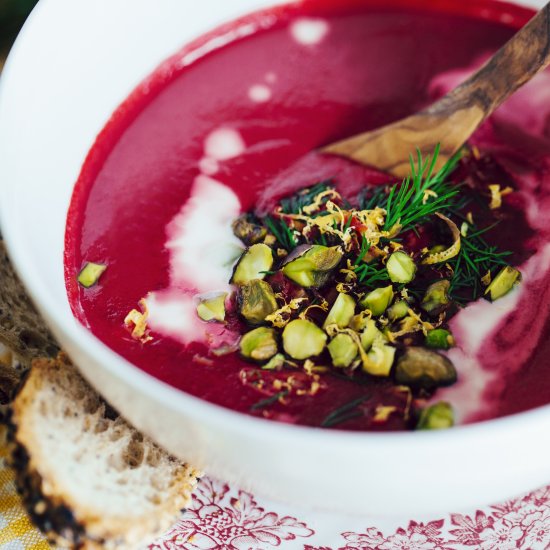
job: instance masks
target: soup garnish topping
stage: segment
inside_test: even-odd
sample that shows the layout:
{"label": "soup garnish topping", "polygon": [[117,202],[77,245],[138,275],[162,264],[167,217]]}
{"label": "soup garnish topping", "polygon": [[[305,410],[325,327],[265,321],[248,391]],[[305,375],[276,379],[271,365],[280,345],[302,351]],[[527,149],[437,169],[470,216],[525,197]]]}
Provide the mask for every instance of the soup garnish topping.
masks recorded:
{"label": "soup garnish topping", "polygon": [[[258,364],[263,370],[282,374],[304,372],[315,382],[301,392],[317,393],[323,375],[360,379],[367,386],[376,378],[388,378],[407,398],[406,414],[410,413],[412,396],[430,398],[438,388],[455,384],[458,375],[454,365],[444,353],[455,344],[447,321],[463,306],[482,297],[495,301],[503,296],[522,280],[519,270],[506,264],[508,253],[488,244],[482,237],[489,228],[478,228],[468,207],[474,196],[450,178],[463,153],[458,154],[436,171],[437,147],[432,158],[411,160],[411,175],[399,184],[366,189],[359,194],[356,207],[339,194],[332,181],[323,181],[280,200],[277,206],[265,215],[247,212],[232,223],[233,232],[246,247],[234,267],[230,283],[236,286],[233,298],[222,292],[198,297],[197,313],[202,321],[224,323],[226,302],[232,301],[244,327],[238,350],[244,359]],[[417,416],[416,429],[444,428],[453,425],[452,407],[443,401],[425,408]],[[351,401],[329,414],[320,425],[331,426],[355,416],[368,396]],[[276,402],[284,404],[294,387],[292,374],[278,383],[282,391],[253,405],[253,410],[263,409]],[[490,186],[486,209],[497,209],[502,204],[500,186]],[[378,405],[372,412],[373,420],[383,422],[398,409],[394,406]]]}

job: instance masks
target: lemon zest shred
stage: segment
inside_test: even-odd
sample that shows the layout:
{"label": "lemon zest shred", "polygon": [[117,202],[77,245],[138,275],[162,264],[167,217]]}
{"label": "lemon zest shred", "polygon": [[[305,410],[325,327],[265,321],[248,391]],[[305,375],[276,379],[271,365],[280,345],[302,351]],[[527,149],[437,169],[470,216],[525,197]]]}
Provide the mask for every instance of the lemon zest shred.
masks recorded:
{"label": "lemon zest shred", "polygon": [[321,202],[323,198],[328,196],[334,199],[341,199],[340,194],[336,190],[332,188],[328,188],[320,193],[314,197],[312,202],[302,208],[302,212],[308,215],[312,214],[320,210],[323,205]]}
{"label": "lemon zest shred", "polygon": [[422,261],[423,264],[432,264],[445,262],[459,254],[461,247],[461,232],[453,221],[440,213],[435,213],[439,218],[445,222],[451,231],[454,243],[450,247],[440,252],[428,254]]}
{"label": "lemon zest shred", "polygon": [[491,210],[498,209],[502,206],[502,197],[503,197],[513,192],[512,188],[508,186],[503,189],[502,190],[500,184],[490,184],[488,187],[491,193],[491,201],[489,207]]}
{"label": "lemon zest shred", "polygon": [[143,343],[147,343],[153,339],[148,333],[147,321],[149,314],[149,312],[146,300],[144,298],[139,301],[139,304],[141,311],[133,309],[127,314],[124,320],[124,324],[129,328],[132,328],[131,337],[140,341]]}
{"label": "lemon zest shred", "polygon": [[434,191],[431,189],[426,189],[424,192],[422,202],[423,205],[427,203],[430,197],[437,198],[438,196],[438,194]]}
{"label": "lemon zest shred", "polygon": [[292,312],[298,309],[303,302],[308,300],[308,298],[294,298],[289,302],[285,304],[274,312],[266,317],[265,321],[271,323],[273,327],[281,328],[285,327],[288,323],[290,319]]}
{"label": "lemon zest shred", "polygon": [[481,282],[484,286],[488,286],[491,282],[492,278],[490,270],[488,270],[486,274],[481,278]]}

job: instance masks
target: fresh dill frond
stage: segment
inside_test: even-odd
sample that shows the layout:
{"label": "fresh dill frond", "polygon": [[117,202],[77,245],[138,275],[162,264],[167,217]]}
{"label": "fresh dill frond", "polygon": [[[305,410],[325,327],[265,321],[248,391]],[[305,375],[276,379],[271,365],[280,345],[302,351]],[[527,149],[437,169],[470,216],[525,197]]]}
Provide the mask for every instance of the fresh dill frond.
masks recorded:
{"label": "fresh dill frond", "polygon": [[457,196],[460,191],[459,186],[447,181],[450,174],[455,168],[462,156],[461,152],[456,153],[439,171],[434,172],[440,148],[439,143],[435,149],[433,155],[424,159],[418,149],[416,163],[411,155],[410,161],[411,167],[411,174],[400,184],[392,186],[385,203],[386,217],[384,229],[389,230],[399,224],[402,232],[412,229],[437,212],[445,212],[457,208]]}
{"label": "fresh dill frond", "polygon": [[370,248],[370,243],[367,238],[363,235],[362,237],[361,246],[359,253],[357,257],[354,262],[356,266],[362,262],[365,256],[369,250]]}
{"label": "fresh dill frond", "polygon": [[258,410],[269,406],[276,403],[276,402],[285,397],[289,394],[289,390],[284,390],[277,393],[272,396],[259,401],[251,406],[250,409],[252,411]]}
{"label": "fresh dill frond", "polygon": [[372,397],[369,395],[364,395],[345,404],[337,408],[325,417],[321,424],[322,427],[330,427],[358,417],[363,416],[363,413],[357,408],[363,403]]}
{"label": "fresh dill frond", "polygon": [[348,215],[348,218],[343,228],[343,232],[345,233],[350,227],[353,219],[353,216],[352,215]]}
{"label": "fresh dill frond", "polygon": [[289,252],[296,248],[297,244],[296,240],[289,226],[282,220],[276,219],[269,216],[266,216],[263,220],[266,226],[276,239],[281,246]]}
{"label": "fresh dill frond", "polygon": [[453,271],[450,289],[451,293],[455,299],[460,300],[460,293],[467,295],[469,300],[475,300],[483,294],[481,279],[489,272],[494,276],[495,272],[508,264],[508,259],[512,252],[501,250],[497,247],[491,245],[481,236],[494,228],[496,224],[480,229],[470,225],[471,232],[461,238],[461,249],[458,255],[448,263]]}
{"label": "fresh dill frond", "polygon": [[368,187],[363,189],[358,196],[358,205],[360,210],[374,210],[376,207],[385,208],[388,198],[387,186],[378,186],[376,187]]}
{"label": "fresh dill frond", "polygon": [[363,285],[369,287],[375,287],[376,283],[388,281],[389,279],[389,275],[385,266],[383,265],[377,265],[364,263],[355,268],[355,273],[356,273],[358,282]]}

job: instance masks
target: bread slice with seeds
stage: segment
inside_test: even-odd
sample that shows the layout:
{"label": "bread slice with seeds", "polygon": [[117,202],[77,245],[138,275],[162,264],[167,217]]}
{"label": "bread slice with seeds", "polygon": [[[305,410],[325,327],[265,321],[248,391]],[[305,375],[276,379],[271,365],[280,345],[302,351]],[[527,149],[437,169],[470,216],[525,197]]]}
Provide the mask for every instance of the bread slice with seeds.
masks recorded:
{"label": "bread slice with seeds", "polygon": [[55,543],[64,548],[105,549],[124,548],[136,550],[168,528],[188,504],[198,476],[197,471],[166,453],[128,424],[91,389],[62,353],[57,360],[36,360],[13,404],[10,422],[10,437],[18,487],[34,521]]}

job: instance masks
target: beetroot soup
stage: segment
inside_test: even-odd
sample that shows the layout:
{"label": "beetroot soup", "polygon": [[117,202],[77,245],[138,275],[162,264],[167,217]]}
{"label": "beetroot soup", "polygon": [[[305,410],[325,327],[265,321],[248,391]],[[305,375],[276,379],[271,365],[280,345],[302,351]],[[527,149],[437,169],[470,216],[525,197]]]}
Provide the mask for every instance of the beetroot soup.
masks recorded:
{"label": "beetroot soup", "polygon": [[167,61],[139,87],[116,112],[90,151],[72,196],[66,231],[65,270],[69,299],[75,316],[108,346],[145,371],[175,387],[217,404],[255,416],[303,425],[354,430],[434,429],[501,416],[550,402],[549,352],[550,272],[550,223],[546,214],[550,191],[550,73],[545,71],[498,110],[440,172],[431,166],[437,150],[428,158],[414,156],[409,179],[402,181],[342,159],[315,153],[320,146],[390,122],[422,108],[461,82],[532,16],[529,10],[486,1],[468,3],[337,0],[316,0],[253,14],[200,38]]}

